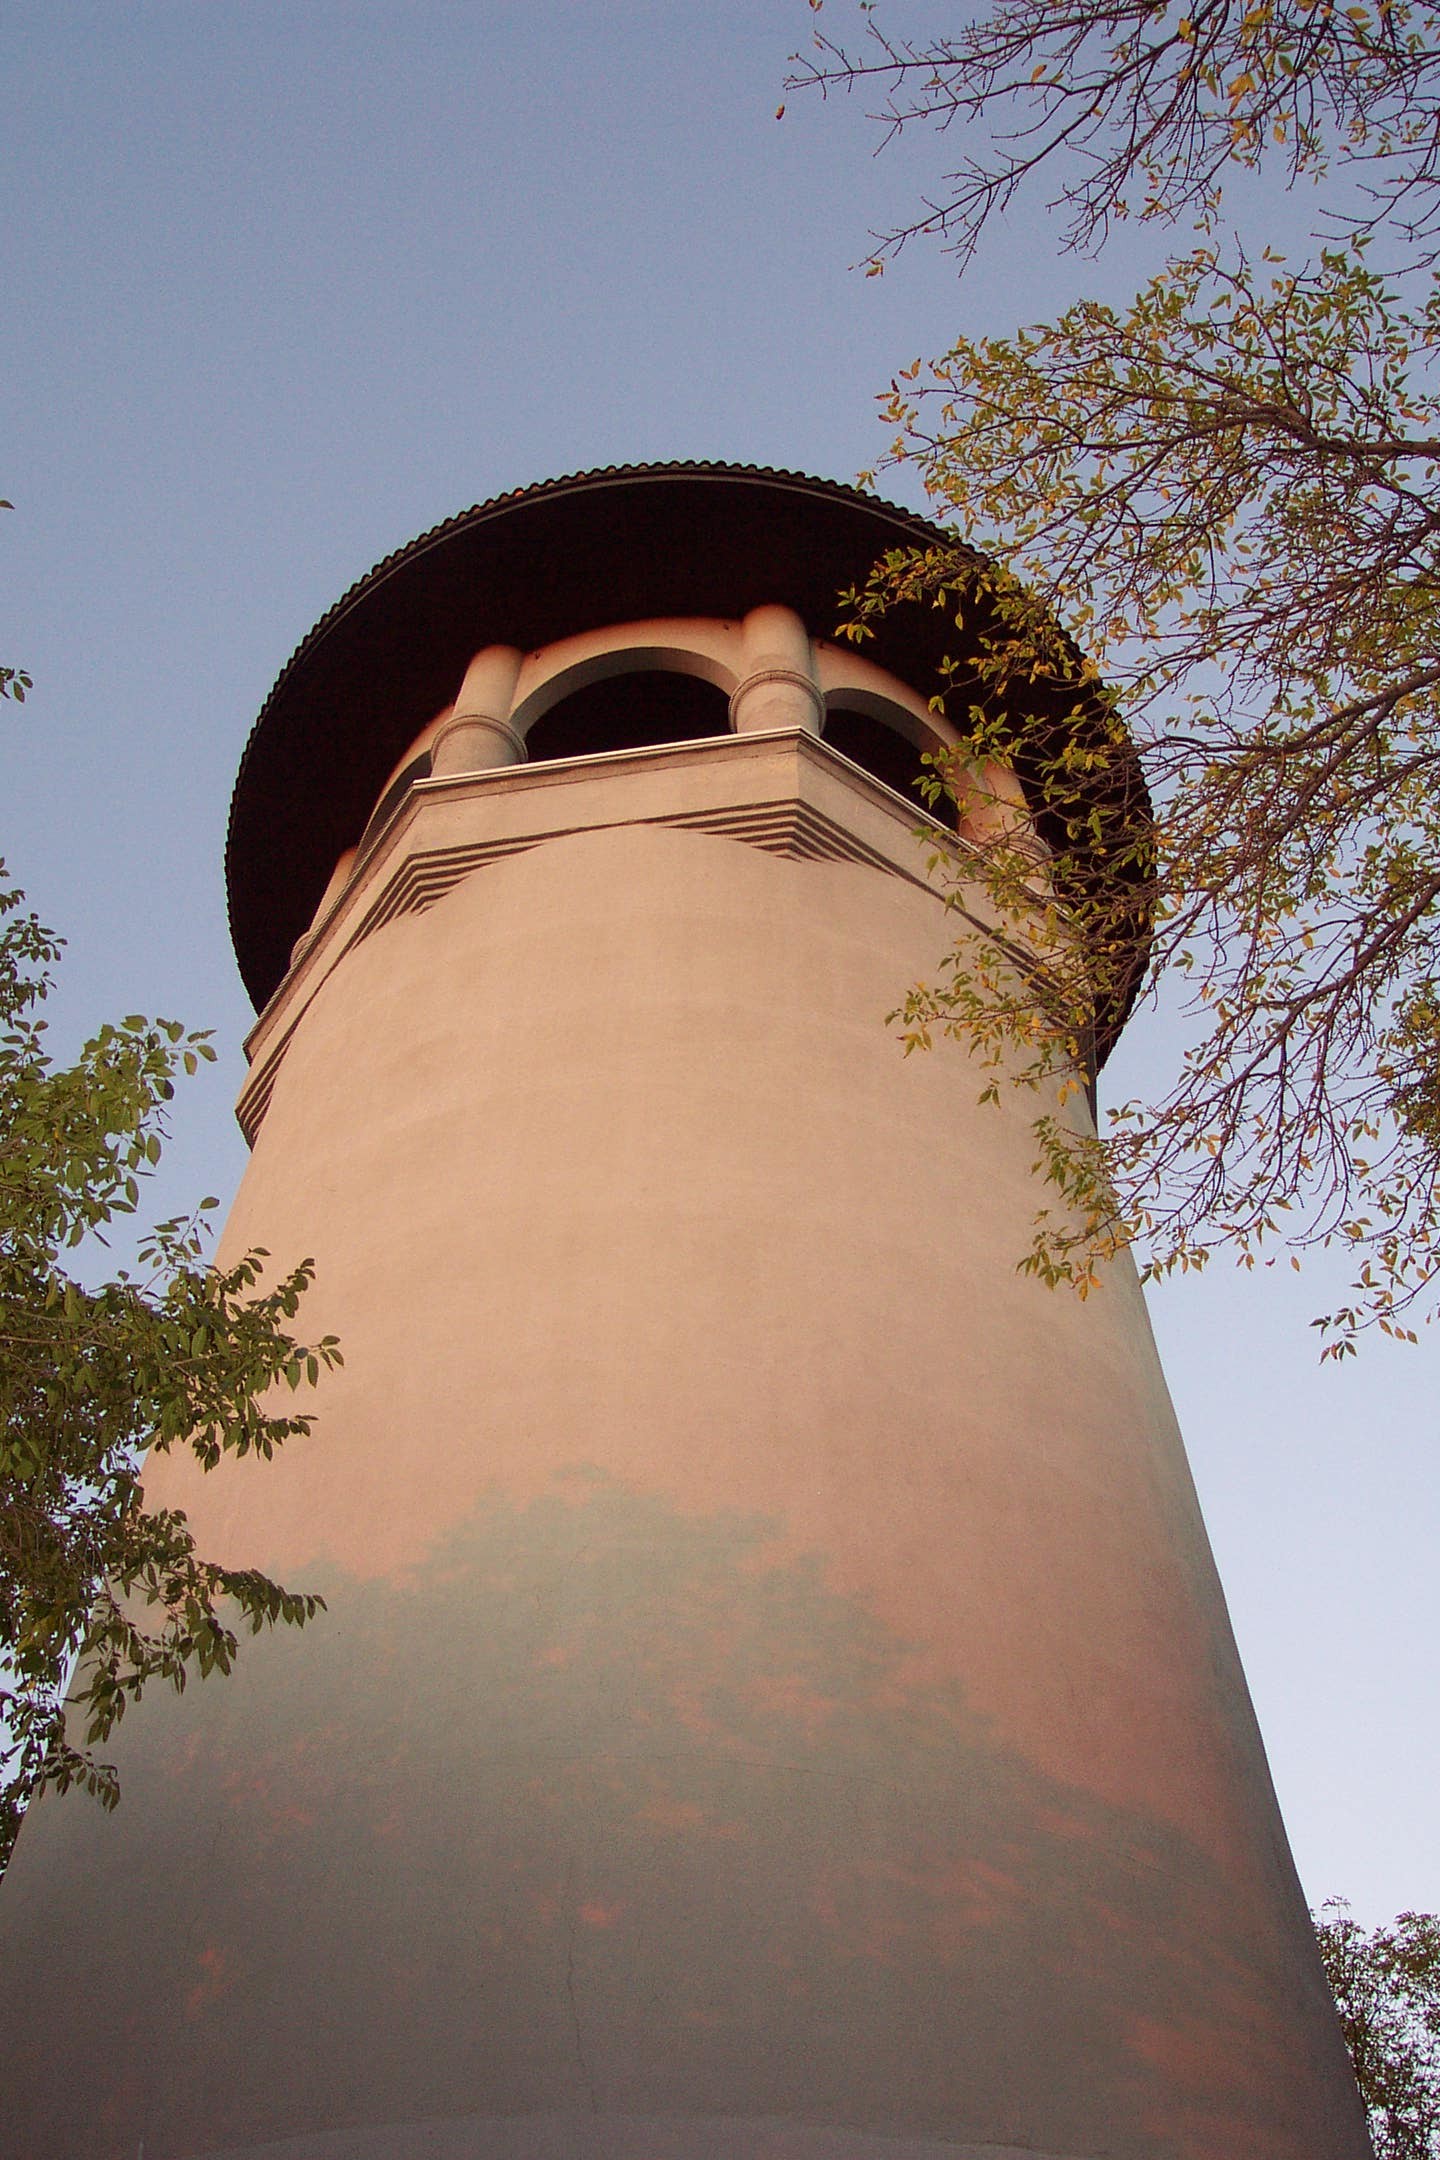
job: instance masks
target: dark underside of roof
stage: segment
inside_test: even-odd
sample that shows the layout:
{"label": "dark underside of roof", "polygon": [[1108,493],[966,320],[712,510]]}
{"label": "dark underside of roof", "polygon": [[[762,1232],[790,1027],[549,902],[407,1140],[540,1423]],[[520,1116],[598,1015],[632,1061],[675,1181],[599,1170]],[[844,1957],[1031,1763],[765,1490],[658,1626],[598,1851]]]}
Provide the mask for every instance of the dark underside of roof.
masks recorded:
{"label": "dark underside of roof", "polygon": [[[356,843],[391,770],[421,727],[454,698],[471,656],[492,642],[532,650],[562,637],[643,617],[699,615],[731,620],[768,601],[790,605],[822,639],[838,628],[841,592],[860,583],[885,550],[954,539],[905,511],[845,487],[796,474],[703,464],[610,469],[539,485],[462,513],[380,563],[322,618],[287,665],[259,716],[243,758],[232,805],[227,860],[231,927],[243,979],[258,1008],[275,992],[342,850]],[[864,649],[867,656],[928,697],[958,634],[944,610],[910,606],[888,615]],[[1116,776],[1133,816],[1149,818],[1142,780],[1136,768]],[[1123,1020],[1128,994],[1106,1018],[1102,1053]],[[1137,916],[1136,980],[1143,961],[1143,909]]]}

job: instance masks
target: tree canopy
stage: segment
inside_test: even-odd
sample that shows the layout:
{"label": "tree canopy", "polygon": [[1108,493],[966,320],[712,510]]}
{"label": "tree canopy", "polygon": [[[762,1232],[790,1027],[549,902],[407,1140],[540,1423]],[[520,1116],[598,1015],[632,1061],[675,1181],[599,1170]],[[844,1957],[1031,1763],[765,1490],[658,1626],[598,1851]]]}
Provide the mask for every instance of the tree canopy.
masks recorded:
{"label": "tree canopy", "polygon": [[147,1505],[141,1481],[147,1451],[187,1447],[207,1469],[225,1454],[267,1456],[312,1422],[290,1399],[341,1357],[334,1338],[307,1346],[288,1331],[313,1272],[309,1261],[268,1281],[261,1250],[220,1271],[204,1263],[203,1212],[159,1223],[142,1238],[135,1268],[95,1284],[77,1273],[109,1226],[139,1210],[145,1177],[159,1160],[176,1077],[214,1055],[206,1036],[135,1016],[101,1028],[68,1067],[50,1059],[39,1009],[51,988],[61,943],[28,911],[0,867],[0,1867],[27,1802],[39,1789],[81,1787],[114,1806],[119,1782],[98,1752],[131,1702],[154,1680],[182,1689],[190,1675],[230,1671],[240,1632],[311,1619],[322,1600],[285,1589],[258,1572],[203,1560],[181,1511]]}
{"label": "tree canopy", "polygon": [[[906,43],[872,7],[853,52],[822,31],[794,84],[870,92],[883,131],[953,127],[961,158],[908,225],[875,241],[872,270],[922,235],[941,239],[965,266],[997,217],[1028,190],[1046,188],[1069,249],[1101,249],[1126,220],[1193,229],[1126,307],[1081,300],[1048,324],[972,338],[898,373],[884,399],[893,462],[914,465],[940,515],[1003,566],[979,577],[959,550],[890,557],[854,601],[854,631],[903,596],[1004,626],[975,669],[939,687],[949,712],[981,749],[1013,747],[1032,682],[1104,710],[1137,741],[1157,812],[1153,854],[1140,862],[1157,907],[1150,979],[1178,970],[1187,984],[1187,1030],[1173,1085],[1157,1102],[1121,1104],[1096,1140],[1042,1116],[1039,1155],[1064,1199],[1041,1209],[1028,1266],[1088,1288],[1099,1257],[1135,1239],[1151,1273],[1200,1265],[1221,1245],[1252,1263],[1268,1246],[1340,1243],[1356,1261],[1352,1296],[1321,1319],[1327,1355],[1344,1354],[1367,1324],[1405,1335],[1440,1283],[1440,394],[1440,10],[1425,5],[1231,4],[1156,7],[1138,0],[992,0],[940,41]],[[1044,871],[976,833],[943,864],[955,894],[987,882],[1002,938],[958,943],[936,983],[915,987],[902,1013],[908,1043],[950,1032],[1029,1081],[1078,1057],[1106,965],[1134,967],[1134,939],[1101,881],[1076,887],[1082,844],[1093,849],[1096,789],[1077,790],[1064,746],[1039,784],[1064,806]],[[1306,260],[1285,261],[1244,223],[1274,182],[1309,191],[1318,238]],[[1050,1027],[1037,1039],[999,955],[1019,949],[1046,987]]]}
{"label": "tree canopy", "polygon": [[1440,2153],[1440,1917],[1425,1913],[1402,1912],[1393,1924],[1367,1933],[1353,1918],[1344,1900],[1329,1900],[1314,1921],[1320,1949],[1367,2114],[1377,2160],[1435,2160]]}

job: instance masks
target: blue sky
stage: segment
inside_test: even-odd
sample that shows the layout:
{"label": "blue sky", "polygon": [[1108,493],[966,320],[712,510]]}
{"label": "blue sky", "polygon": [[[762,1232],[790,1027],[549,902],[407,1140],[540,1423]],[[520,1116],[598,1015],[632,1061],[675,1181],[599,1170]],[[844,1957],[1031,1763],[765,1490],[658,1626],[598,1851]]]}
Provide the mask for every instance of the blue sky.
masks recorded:
{"label": "blue sky", "polygon": [[[50,0],[4,14],[2,423],[0,657],[33,671],[33,698],[0,712],[0,845],[45,918],[71,939],[57,1035],[125,1011],[157,1011],[216,1028],[222,1062],[181,1100],[159,1204],[234,1190],[244,1153],[230,1113],[248,1010],[228,948],[220,865],[230,785],[249,726],[275,674],[312,621],[373,561],[455,510],[518,484],[607,462],[703,456],[785,465],[850,480],[886,447],[873,402],[895,369],[964,331],[1006,330],[1090,289],[1121,295],[1154,258],[1135,235],[1099,266],[1060,260],[1043,212],[1016,214],[961,291],[943,255],[918,248],[878,280],[858,274],[869,231],[905,216],[937,155],[923,140],[877,158],[860,106],[793,97],[776,123],[787,56],[811,35],[807,0],[430,3],[73,6]],[[1433,1832],[1440,1528],[1434,1347],[1370,1350],[1349,1370],[1318,1369],[1306,1319],[1326,1301],[1323,1278],[1217,1269],[1205,1281],[1165,1290],[1154,1315],[1304,1883],[1313,1900],[1344,1892],[1366,1920],[1440,1903],[1440,1858]],[[1164,1020],[1135,1021],[1113,1093],[1164,1063]]]}

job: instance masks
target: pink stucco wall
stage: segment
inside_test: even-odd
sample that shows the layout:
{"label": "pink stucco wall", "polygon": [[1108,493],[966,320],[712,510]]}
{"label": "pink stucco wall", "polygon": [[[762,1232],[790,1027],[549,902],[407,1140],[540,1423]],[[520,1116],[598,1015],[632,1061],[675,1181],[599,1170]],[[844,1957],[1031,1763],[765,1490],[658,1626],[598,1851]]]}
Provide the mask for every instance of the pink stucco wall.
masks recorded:
{"label": "pink stucco wall", "polygon": [[292,2160],[891,2160],[1110,2155],[1116,2160],[1359,2160],[1368,2151],[1138,1286],[1124,1265],[1084,1304],[1016,1274],[1035,1199],[1025,1101],[978,1107],[978,1078],[958,1050],[904,1060],[883,1017],[939,952],[944,916],[914,881],[907,815],[812,742],[748,751],[754,800],[806,799],[877,858],[813,861],[635,807],[666,770],[686,801],[716,784],[707,749],[431,789],[395,849],[486,837],[527,814],[556,835],[482,860],[431,905],[308,958],[260,1034],[284,1050],[226,1242],[318,1261],[306,1325],[345,1342],[316,1433],[269,1466],[157,1470],[155,1490],[191,1509],[204,1545],[330,1597],[316,1627],[249,1646],[235,1680],[146,1704],[124,1727],[118,1816],[47,1802],[27,1825],[0,1903],[1,2149],[16,2160],[176,2160],[205,2153]]}

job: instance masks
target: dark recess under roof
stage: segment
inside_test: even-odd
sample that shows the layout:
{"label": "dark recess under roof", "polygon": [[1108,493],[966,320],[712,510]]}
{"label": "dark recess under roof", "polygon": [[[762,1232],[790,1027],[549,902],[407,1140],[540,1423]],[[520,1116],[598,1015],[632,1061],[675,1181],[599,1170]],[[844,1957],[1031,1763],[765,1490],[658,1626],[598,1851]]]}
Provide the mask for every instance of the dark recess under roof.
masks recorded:
{"label": "dark recess under roof", "polygon": [[[593,471],[518,491],[459,514],[381,562],[322,617],[285,667],[259,716],[243,757],[232,804],[227,852],[230,922],[242,978],[259,1008],[284,978],[292,945],[309,924],[339,853],[359,839],[387,777],[415,734],[456,694],[469,659],[486,644],[504,642],[529,651],[564,636],[648,616],[701,615],[733,620],[766,601],[788,604],[822,638],[835,634],[842,591],[861,582],[885,549],[954,539],[919,517],[850,488],[792,473],[714,464],[674,464]],[[957,634],[943,610],[908,606],[884,619],[865,654],[928,697]],[[1110,783],[1123,791],[1127,817],[1149,819],[1148,799],[1134,761]],[[1101,1053],[1119,1032],[1133,989],[1105,1019]],[[1137,888],[1135,983],[1143,964],[1147,924]]]}

